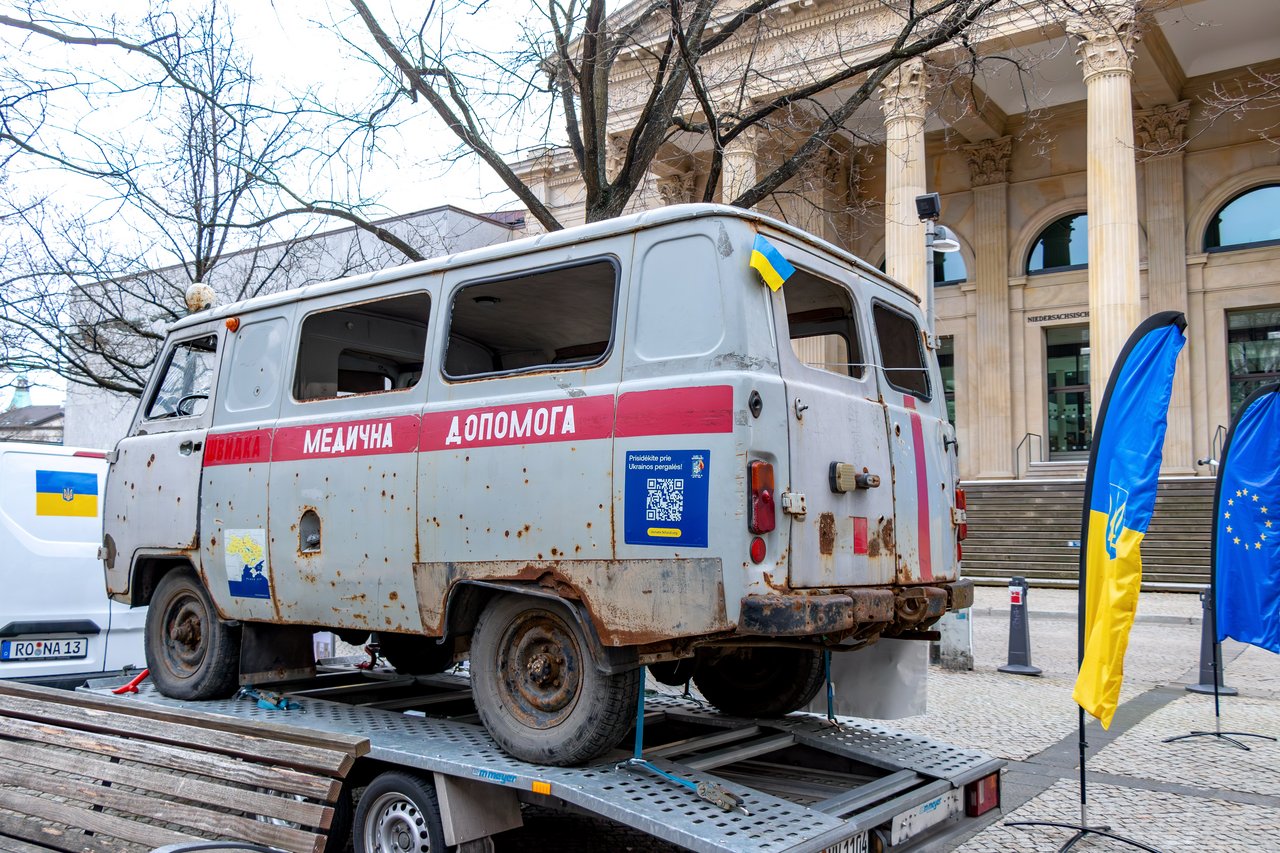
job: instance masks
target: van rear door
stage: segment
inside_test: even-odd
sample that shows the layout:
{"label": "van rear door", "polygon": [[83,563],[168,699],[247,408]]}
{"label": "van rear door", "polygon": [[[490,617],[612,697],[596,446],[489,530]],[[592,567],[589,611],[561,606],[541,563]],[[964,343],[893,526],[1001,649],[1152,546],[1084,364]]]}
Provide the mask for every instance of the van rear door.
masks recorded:
{"label": "van rear door", "polygon": [[[784,246],[781,250],[798,269],[774,297],[780,360],[789,403],[790,480],[785,490],[805,495],[806,514],[802,520],[791,516],[789,584],[796,589],[891,584],[895,573],[895,542],[891,476],[883,410],[873,367],[867,363],[866,322],[853,287],[860,282],[853,273],[817,256]],[[849,466],[864,477],[862,486],[843,491],[833,480],[833,466]]]}
{"label": "van rear door", "polygon": [[957,569],[951,509],[954,503],[954,471],[949,454],[945,407],[935,357],[926,348],[917,313],[904,298],[888,293],[872,302],[873,325],[882,366],[881,382],[893,463],[893,490],[898,560],[896,581],[901,584],[917,584],[956,579]]}

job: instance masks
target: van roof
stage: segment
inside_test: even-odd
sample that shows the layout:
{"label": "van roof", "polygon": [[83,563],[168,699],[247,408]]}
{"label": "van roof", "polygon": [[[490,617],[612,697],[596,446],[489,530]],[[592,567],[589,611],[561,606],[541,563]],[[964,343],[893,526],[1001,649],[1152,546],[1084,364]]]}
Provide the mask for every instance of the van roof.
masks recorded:
{"label": "van roof", "polygon": [[784,222],[749,210],[719,204],[684,204],[664,207],[494,245],[456,253],[327,282],[313,284],[224,305],[190,315],[173,323],[169,329],[174,330],[206,321],[312,297],[342,292],[435,272],[526,254],[531,251],[559,247],[588,240],[594,240],[686,220],[719,216],[745,220],[781,233],[802,243],[806,243],[849,263],[876,281],[894,289],[919,304],[919,298],[905,287],[847,251]]}

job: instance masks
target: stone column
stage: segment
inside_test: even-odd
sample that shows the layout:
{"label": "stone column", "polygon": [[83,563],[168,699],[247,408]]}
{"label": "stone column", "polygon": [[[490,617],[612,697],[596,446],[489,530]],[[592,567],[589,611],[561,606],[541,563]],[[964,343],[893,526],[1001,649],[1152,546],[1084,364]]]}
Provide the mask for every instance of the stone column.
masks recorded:
{"label": "stone column", "polygon": [[756,183],[756,141],[757,133],[754,128],[749,128],[735,138],[725,146],[722,160],[721,181],[721,197],[722,203],[728,204]]}
{"label": "stone column", "polygon": [[656,188],[664,206],[687,203],[693,201],[693,194],[696,184],[696,176],[692,173],[681,173],[673,175],[660,177],[656,179]]}
{"label": "stone column", "polygon": [[[1185,237],[1186,229],[1183,140],[1191,102],[1184,101],[1170,106],[1161,106],[1135,113],[1135,141],[1144,172],[1148,267],[1148,293],[1150,312],[1174,310],[1187,313],[1188,307]],[[1189,474],[1194,472],[1195,451],[1192,435],[1189,355],[1181,360],[1175,375],[1164,449],[1163,470],[1167,473]]]}
{"label": "stone column", "polygon": [[976,413],[971,433],[975,456],[973,468],[979,478],[1007,478],[1013,475],[1011,465],[1013,444],[1011,426],[1012,409],[1009,282],[1008,277],[1008,172],[1012,138],[1005,137],[965,146],[973,188],[976,318],[976,339],[968,343],[974,367],[971,381],[965,386],[975,397],[975,405],[967,411]]}
{"label": "stone column", "polygon": [[886,272],[919,296],[923,305],[926,300],[927,275],[924,243],[924,227],[916,215],[915,198],[925,192],[924,130],[926,103],[926,78],[923,60],[914,57],[891,73],[883,84],[881,104],[886,132],[885,247]]}
{"label": "stone column", "polygon": [[1129,335],[1141,320],[1139,268],[1139,238],[1132,110],[1132,64],[1135,16],[1132,6],[1068,19],[1067,30],[1074,36],[1087,90],[1087,170],[1091,376],[1091,395],[1095,423],[1112,367]]}

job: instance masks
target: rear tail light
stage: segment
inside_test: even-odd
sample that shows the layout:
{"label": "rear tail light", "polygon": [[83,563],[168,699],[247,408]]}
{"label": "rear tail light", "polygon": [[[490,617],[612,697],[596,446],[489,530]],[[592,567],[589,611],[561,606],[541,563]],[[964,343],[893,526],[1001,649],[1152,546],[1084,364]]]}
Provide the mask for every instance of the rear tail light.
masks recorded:
{"label": "rear tail light", "polygon": [[754,461],[749,464],[749,486],[750,490],[748,498],[749,510],[748,525],[750,532],[758,534],[773,531],[776,526],[776,517],[774,495],[774,470],[771,464],[761,461]]}
{"label": "rear tail light", "polygon": [[753,562],[757,564],[762,563],[766,556],[766,544],[764,540],[758,536],[753,538],[750,544],[750,555]]}
{"label": "rear tail light", "polygon": [[998,771],[966,785],[964,790],[965,808],[966,815],[970,817],[976,817],[1000,806],[1000,777]]}
{"label": "rear tail light", "polygon": [[964,489],[957,488],[955,491],[955,506],[958,523],[957,528],[957,536],[959,540],[964,540],[967,536],[967,501]]}

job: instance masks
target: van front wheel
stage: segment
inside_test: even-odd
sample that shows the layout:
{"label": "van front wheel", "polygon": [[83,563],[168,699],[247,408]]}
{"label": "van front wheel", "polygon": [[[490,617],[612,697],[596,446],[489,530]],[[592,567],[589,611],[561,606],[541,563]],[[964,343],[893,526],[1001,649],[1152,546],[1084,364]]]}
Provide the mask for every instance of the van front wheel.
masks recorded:
{"label": "van front wheel", "polygon": [[227,697],[236,690],[239,673],[239,629],[228,626],[220,621],[208,592],[192,570],[183,568],[170,571],[159,581],[149,604],[145,626],[145,654],[151,677],[162,694],[172,698],[187,700],[201,700]]}
{"label": "van front wheel", "polygon": [[781,716],[804,707],[816,696],[825,679],[824,669],[821,651],[772,647],[758,647],[733,650],[701,661],[693,678],[694,683],[705,698],[723,712],[734,716],[771,718]]}
{"label": "van front wheel", "polygon": [[539,598],[508,595],[492,600],[481,615],[474,633],[470,657],[473,694],[481,720],[495,741],[511,756],[542,765],[571,766],[593,759],[615,746],[631,726],[638,698],[640,669],[606,676],[595,666],[583,631],[564,604]]}

